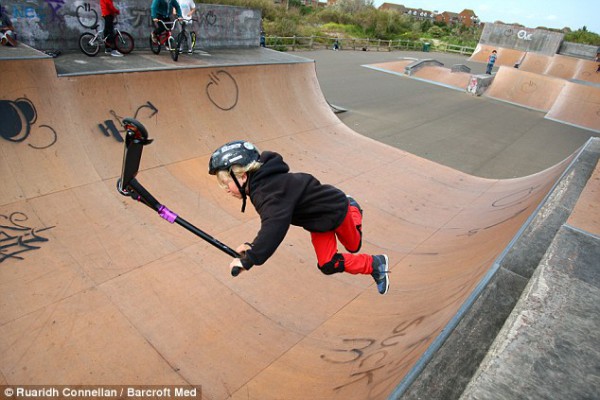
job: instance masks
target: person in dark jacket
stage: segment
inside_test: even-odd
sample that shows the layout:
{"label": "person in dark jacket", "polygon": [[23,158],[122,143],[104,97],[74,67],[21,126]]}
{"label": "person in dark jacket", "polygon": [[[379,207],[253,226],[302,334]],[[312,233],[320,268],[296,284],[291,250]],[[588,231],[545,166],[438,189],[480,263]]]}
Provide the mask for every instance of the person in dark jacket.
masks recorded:
{"label": "person in dark jacket", "polygon": [[15,37],[15,32],[14,34],[15,29],[11,20],[8,15],[2,11],[2,6],[0,3],[0,43],[7,46],[16,47],[17,43]]}
{"label": "person in dark jacket", "polygon": [[[241,140],[228,143],[218,148],[212,155],[209,162],[209,174],[216,175],[220,185],[231,195],[242,200],[242,213],[249,197],[261,220],[261,227],[253,241],[242,244],[235,250],[242,256],[231,261],[230,268],[239,268],[243,271],[249,270],[256,265],[262,265],[272,256],[287,234],[290,225],[299,226],[310,232],[312,243],[316,253],[318,269],[326,275],[344,272],[355,274],[370,274],[374,279],[381,294],[387,293],[389,286],[388,255],[357,254],[362,246],[362,210],[356,200],[333,186],[321,183],[312,175],[305,173],[292,173],[280,154],[269,151],[260,152],[251,142]],[[338,253],[338,240],[349,253]]]}
{"label": "person in dark jacket", "polygon": [[159,20],[165,22],[169,22],[172,20],[170,18],[173,13],[174,9],[176,14],[177,19],[182,19],[182,11],[180,6],[177,0],[153,0],[151,6],[151,17],[153,21],[156,25],[156,27],[151,34],[153,43],[158,43],[158,36],[166,30],[162,23],[159,23]]}

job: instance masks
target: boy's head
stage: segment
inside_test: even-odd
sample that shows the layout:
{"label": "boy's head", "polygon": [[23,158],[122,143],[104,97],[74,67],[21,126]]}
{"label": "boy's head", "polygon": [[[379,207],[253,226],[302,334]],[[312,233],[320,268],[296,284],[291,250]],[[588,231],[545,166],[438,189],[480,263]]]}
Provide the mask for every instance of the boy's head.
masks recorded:
{"label": "boy's head", "polygon": [[[220,171],[225,171],[229,173],[233,166],[246,167],[253,163],[258,161],[260,154],[257,148],[250,142],[241,140],[226,143],[213,152],[209,161],[209,174],[216,175]],[[239,168],[235,169],[239,172]]]}
{"label": "boy's head", "polygon": [[494,50],[491,52],[495,54],[498,52],[495,50]]}
{"label": "boy's head", "polygon": [[248,181],[248,173],[255,171],[262,165],[259,161],[260,154],[258,150],[252,143],[242,140],[226,143],[213,152],[209,161],[209,174],[217,176],[219,185],[235,197],[243,199],[242,212],[245,210],[246,197],[246,189]]}

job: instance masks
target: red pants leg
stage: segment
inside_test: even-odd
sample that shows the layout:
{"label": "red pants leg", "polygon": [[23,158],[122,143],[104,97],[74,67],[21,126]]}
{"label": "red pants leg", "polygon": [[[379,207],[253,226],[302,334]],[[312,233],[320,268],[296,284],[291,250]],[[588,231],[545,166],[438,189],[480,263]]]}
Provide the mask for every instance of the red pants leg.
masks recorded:
{"label": "red pants leg", "polygon": [[[361,239],[360,232],[356,227],[362,225],[362,216],[356,207],[350,206],[348,212],[343,222],[335,231],[325,232],[311,232],[311,240],[316,253],[319,268],[323,268],[328,262],[334,262],[334,257],[338,252],[337,238],[347,250],[353,251],[359,247]],[[372,271],[372,256],[367,254],[353,254],[345,253],[341,255],[344,261],[344,271],[353,274],[370,274]]]}

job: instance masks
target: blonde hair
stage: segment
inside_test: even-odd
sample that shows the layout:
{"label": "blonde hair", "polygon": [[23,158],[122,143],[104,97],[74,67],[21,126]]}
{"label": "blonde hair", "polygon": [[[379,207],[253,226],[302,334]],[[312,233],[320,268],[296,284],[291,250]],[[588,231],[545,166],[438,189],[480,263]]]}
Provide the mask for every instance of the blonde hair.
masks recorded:
{"label": "blonde hair", "polygon": [[257,161],[254,161],[245,166],[239,165],[234,165],[228,170],[221,170],[217,171],[216,175],[218,182],[219,186],[224,189],[227,188],[228,182],[232,180],[230,173],[230,170],[239,180],[246,173],[254,172],[259,169],[263,164]]}

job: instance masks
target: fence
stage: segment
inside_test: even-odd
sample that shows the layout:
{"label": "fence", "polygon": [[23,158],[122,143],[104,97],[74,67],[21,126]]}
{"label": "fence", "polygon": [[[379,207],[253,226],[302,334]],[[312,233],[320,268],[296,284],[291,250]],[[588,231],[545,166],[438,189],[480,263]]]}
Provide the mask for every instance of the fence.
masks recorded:
{"label": "fence", "polygon": [[[264,38],[266,47],[281,51],[289,51],[323,49],[332,49],[337,39],[340,50],[384,51],[403,50],[415,50],[420,51],[424,49],[426,44],[424,41],[402,40],[388,40],[364,38],[365,39],[353,39],[324,37],[318,36],[303,37],[299,36],[288,37],[268,36]],[[475,48],[466,46],[454,45],[442,42],[436,45],[427,42],[427,44],[432,50],[470,55],[474,52]]]}

